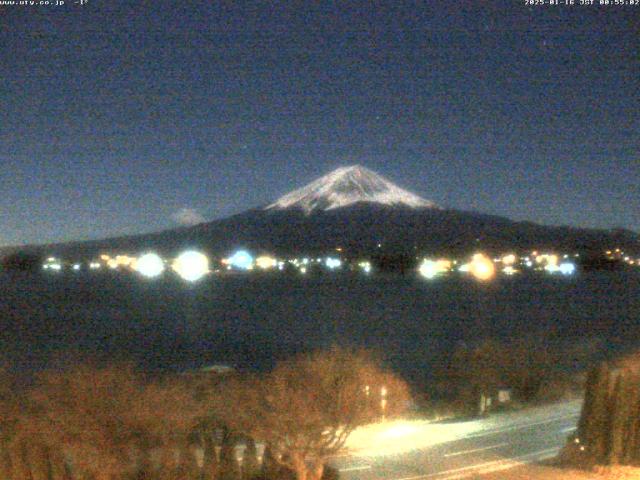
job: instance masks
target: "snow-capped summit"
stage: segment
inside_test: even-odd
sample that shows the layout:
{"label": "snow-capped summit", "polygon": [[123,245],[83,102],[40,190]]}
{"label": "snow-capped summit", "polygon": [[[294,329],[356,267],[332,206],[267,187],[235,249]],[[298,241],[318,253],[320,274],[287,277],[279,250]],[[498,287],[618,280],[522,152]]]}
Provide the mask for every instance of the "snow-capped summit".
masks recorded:
{"label": "snow-capped summit", "polygon": [[391,206],[404,206],[414,208],[438,208],[435,204],[401,188],[374,172],[359,165],[339,168],[301,188],[287,194],[265,208],[266,209],[302,209],[308,214],[314,211],[335,209],[361,202],[375,203]]}

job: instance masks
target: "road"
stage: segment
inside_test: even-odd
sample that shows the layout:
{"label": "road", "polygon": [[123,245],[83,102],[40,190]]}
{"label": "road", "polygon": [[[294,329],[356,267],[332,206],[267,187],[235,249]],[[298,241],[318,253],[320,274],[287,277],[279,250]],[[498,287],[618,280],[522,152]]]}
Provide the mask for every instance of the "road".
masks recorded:
{"label": "road", "polygon": [[546,459],[556,456],[570,434],[575,430],[581,407],[581,401],[571,401],[509,413],[496,414],[484,419],[465,422],[438,423],[423,421],[407,421],[382,423],[354,432],[348,443],[349,452],[333,459],[332,465],[340,470],[340,478],[346,480],[450,480],[464,478],[479,474],[503,470]]}

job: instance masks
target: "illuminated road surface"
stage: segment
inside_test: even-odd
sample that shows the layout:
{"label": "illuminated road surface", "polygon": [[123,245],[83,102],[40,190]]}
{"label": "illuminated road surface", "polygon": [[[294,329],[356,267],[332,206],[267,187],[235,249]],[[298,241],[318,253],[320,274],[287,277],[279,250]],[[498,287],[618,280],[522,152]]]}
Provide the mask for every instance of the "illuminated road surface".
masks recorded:
{"label": "illuminated road surface", "polygon": [[510,413],[497,414],[481,420],[452,423],[431,423],[424,421],[396,422],[371,426],[355,432],[348,444],[349,453],[335,458],[332,463],[340,472],[340,478],[348,480],[425,480],[430,479],[439,480],[464,478],[483,473],[506,470],[523,464],[536,462],[556,456],[566,439],[575,429],[582,401],[572,401]]}

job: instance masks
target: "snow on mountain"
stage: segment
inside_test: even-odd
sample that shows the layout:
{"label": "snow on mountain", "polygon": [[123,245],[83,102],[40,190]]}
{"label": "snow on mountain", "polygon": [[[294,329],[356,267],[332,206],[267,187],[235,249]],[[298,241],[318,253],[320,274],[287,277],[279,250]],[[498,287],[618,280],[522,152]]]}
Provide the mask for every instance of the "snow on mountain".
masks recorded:
{"label": "snow on mountain", "polygon": [[437,208],[437,205],[397,186],[373,171],[358,165],[339,168],[301,188],[287,194],[265,208],[265,210],[274,209],[302,209],[308,214],[314,211],[335,209],[361,202],[375,203],[392,206],[404,206],[414,208]]}

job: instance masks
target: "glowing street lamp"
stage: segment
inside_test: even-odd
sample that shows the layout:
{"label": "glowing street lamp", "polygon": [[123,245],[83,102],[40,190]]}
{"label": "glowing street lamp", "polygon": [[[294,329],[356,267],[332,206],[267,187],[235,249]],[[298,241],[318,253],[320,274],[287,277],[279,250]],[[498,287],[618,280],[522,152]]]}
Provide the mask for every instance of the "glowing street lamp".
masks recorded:
{"label": "glowing street lamp", "polygon": [[571,275],[575,273],[575,268],[576,270],[575,264],[568,262],[564,262],[559,265],[559,270],[562,275]]}
{"label": "glowing street lamp", "polygon": [[175,259],[172,265],[172,269],[185,280],[190,281],[196,281],[200,279],[209,272],[209,260],[203,253],[191,250],[183,253]]}
{"label": "glowing street lamp", "polygon": [[255,262],[258,267],[264,270],[270,269],[275,267],[278,263],[276,259],[272,257],[268,256],[261,256],[257,258]]}
{"label": "glowing street lamp", "polygon": [[330,269],[333,270],[337,268],[341,267],[342,263],[340,259],[331,257],[327,257],[325,261],[326,266]]}
{"label": "glowing street lamp", "polygon": [[252,255],[248,252],[244,250],[240,250],[235,252],[231,257],[227,259],[228,264],[239,269],[248,270],[252,268],[253,264],[253,259]]}
{"label": "glowing street lamp", "polygon": [[491,279],[495,274],[495,268],[493,262],[486,255],[479,253],[474,255],[470,264],[469,265],[469,270],[472,275],[477,279],[481,281],[485,281]]}
{"label": "glowing street lamp", "polygon": [[515,254],[508,254],[502,257],[502,263],[507,266],[513,265],[516,262],[517,258]]}
{"label": "glowing street lamp", "polygon": [[421,264],[419,268],[419,274],[425,278],[430,280],[436,277],[440,272],[438,265],[435,261],[429,260],[424,260]]}
{"label": "glowing street lamp", "polygon": [[157,254],[153,253],[148,253],[139,257],[135,263],[135,270],[142,275],[148,278],[154,278],[162,274],[165,268],[163,260]]}
{"label": "glowing street lamp", "polygon": [[385,419],[387,403],[387,388],[384,386],[382,386],[380,392],[381,397],[381,401],[380,405],[381,407],[382,417],[383,421]]}

